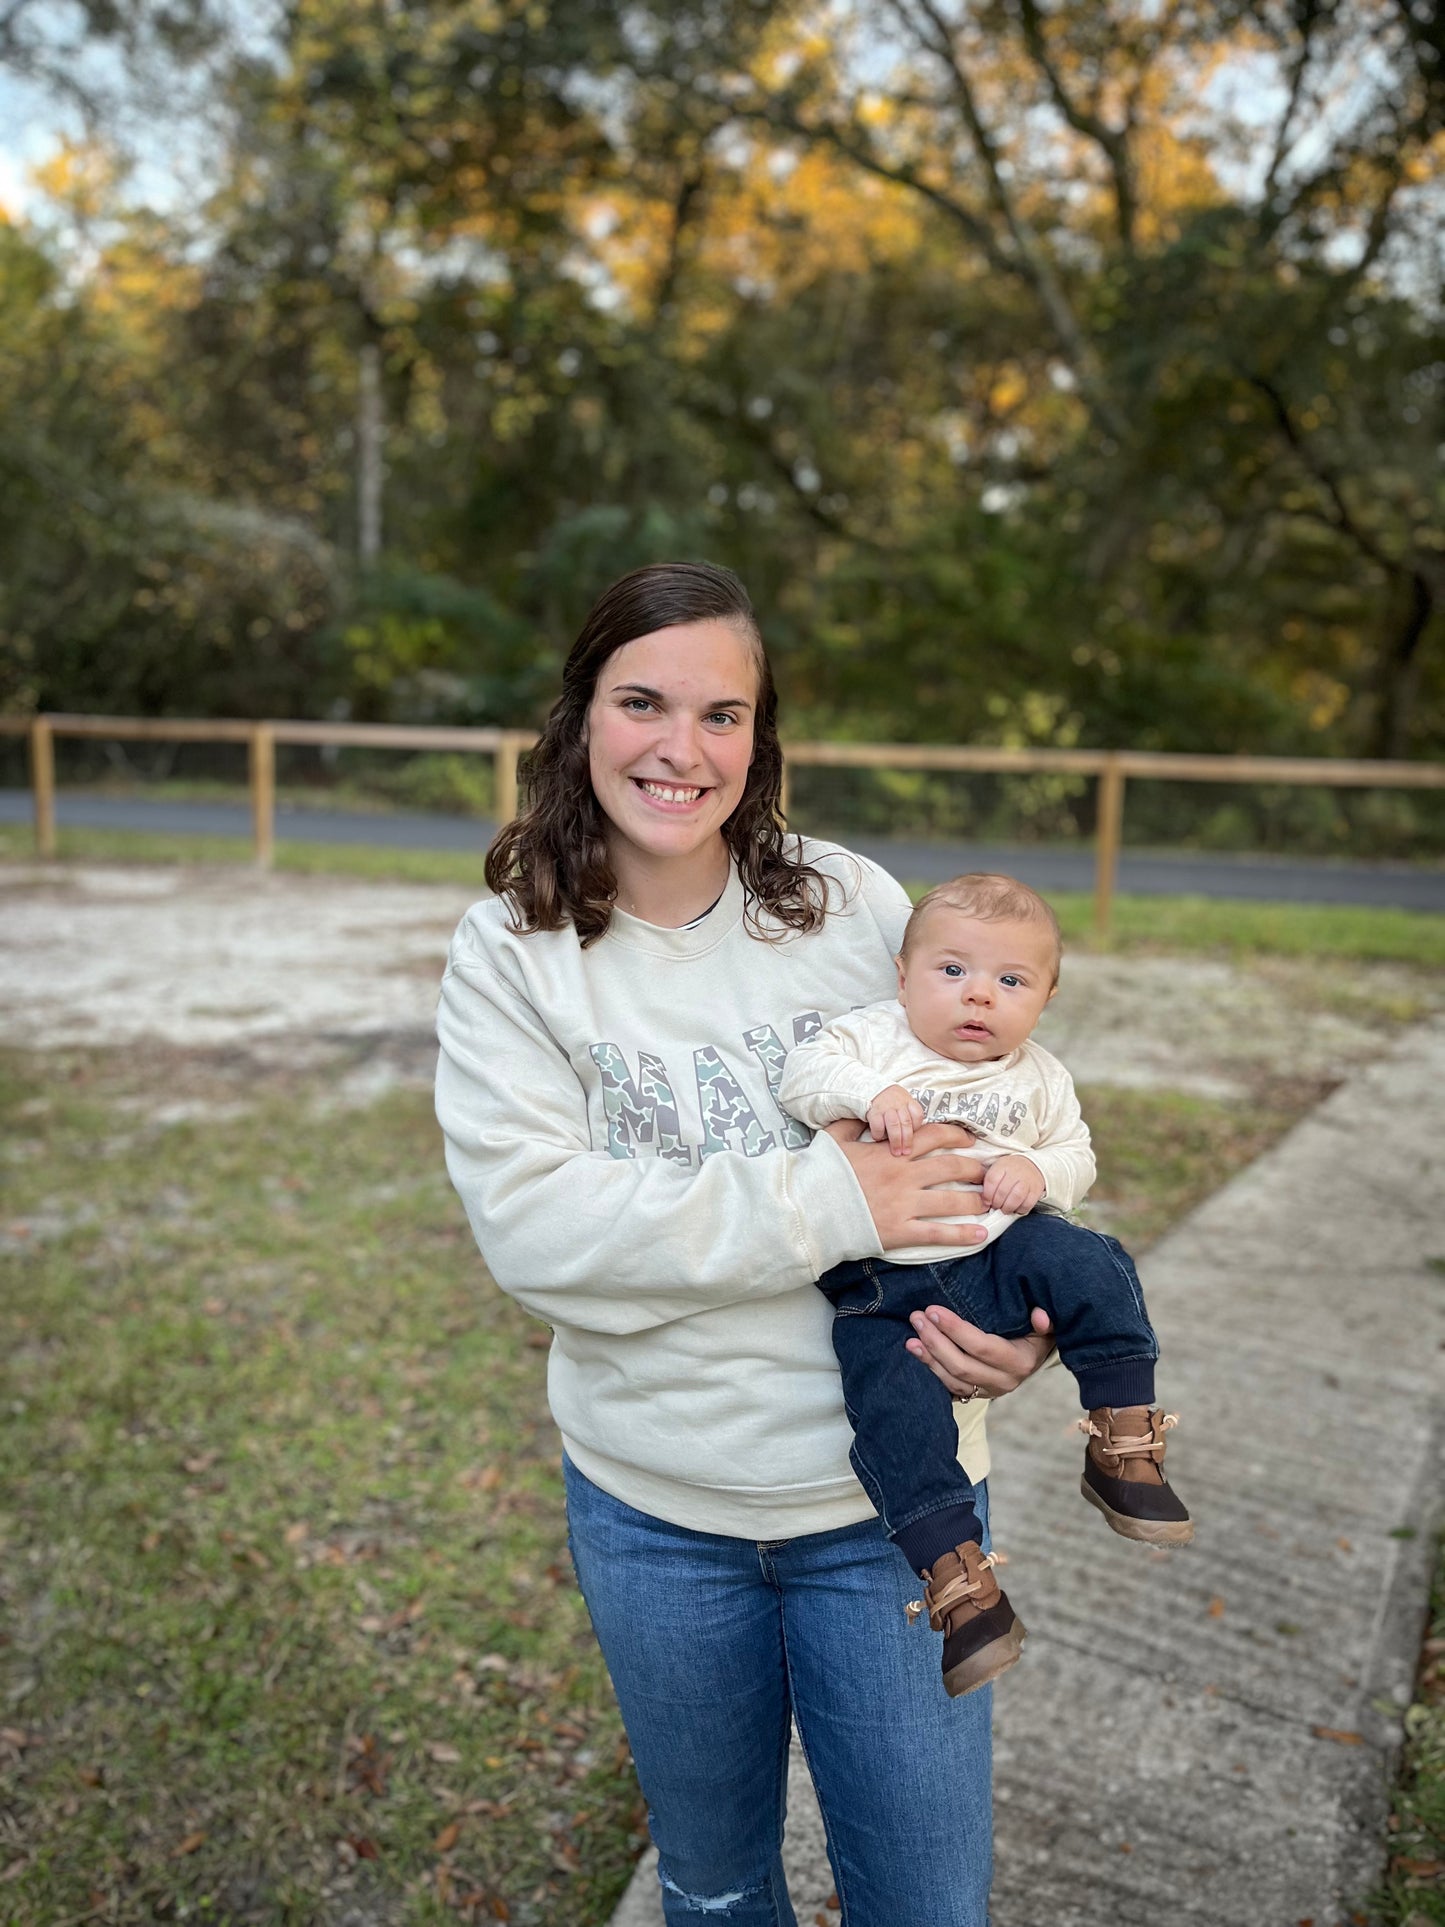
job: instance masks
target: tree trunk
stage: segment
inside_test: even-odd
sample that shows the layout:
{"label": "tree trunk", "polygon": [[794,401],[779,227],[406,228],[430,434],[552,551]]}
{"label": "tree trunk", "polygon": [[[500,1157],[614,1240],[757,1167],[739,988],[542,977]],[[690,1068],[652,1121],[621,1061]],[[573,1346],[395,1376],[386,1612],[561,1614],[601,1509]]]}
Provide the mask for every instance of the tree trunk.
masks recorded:
{"label": "tree trunk", "polygon": [[377,343],[367,343],[360,349],[359,364],[357,430],[358,442],[358,559],[363,572],[375,566],[381,552],[384,462],[383,457],[384,426],[381,381],[381,353]]}
{"label": "tree trunk", "polygon": [[1375,754],[1386,759],[1400,759],[1408,754],[1412,702],[1418,683],[1418,647],[1433,613],[1434,599],[1430,582],[1417,567],[1405,577],[1408,599],[1404,615],[1382,651],[1379,678]]}

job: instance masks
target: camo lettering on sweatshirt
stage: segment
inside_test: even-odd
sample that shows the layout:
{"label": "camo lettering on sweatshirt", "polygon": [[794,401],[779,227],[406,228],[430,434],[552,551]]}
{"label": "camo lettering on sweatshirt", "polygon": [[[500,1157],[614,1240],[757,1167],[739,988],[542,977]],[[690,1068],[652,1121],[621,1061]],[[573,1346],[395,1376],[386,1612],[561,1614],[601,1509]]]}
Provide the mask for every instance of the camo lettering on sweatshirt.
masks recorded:
{"label": "camo lettering on sweatshirt", "polygon": [[615,1044],[603,1042],[590,1046],[590,1055],[598,1067],[607,1127],[607,1149],[613,1158],[636,1158],[638,1145],[656,1146],[657,1155],[683,1165],[692,1164],[692,1149],[682,1140],[676,1100],[663,1060],[643,1050],[638,1053],[638,1078],[632,1079],[624,1054]]}
{"label": "camo lettering on sweatshirt", "polygon": [[968,1124],[980,1132],[992,1132],[996,1127],[1000,1109],[1000,1096],[998,1092],[956,1092],[953,1097],[953,1120]]}
{"label": "camo lettering on sweatshirt", "polygon": [[[755,1157],[773,1150],[777,1141],[773,1134],[764,1130],[738,1082],[728,1070],[716,1049],[710,1046],[693,1051],[703,1131],[702,1158],[730,1148],[741,1148],[746,1156]],[[740,1147],[729,1144],[731,1137],[741,1138]]]}
{"label": "camo lettering on sweatshirt", "polygon": [[[770,1094],[776,1105],[787,1053],[775,1029],[769,1023],[753,1027],[744,1033],[743,1042],[763,1066]],[[785,1146],[792,1149],[804,1148],[810,1141],[812,1133],[803,1125],[783,1112],[779,1106],[782,1123],[782,1141]],[[795,1032],[802,1019],[795,1020]]]}
{"label": "camo lettering on sweatshirt", "polygon": [[1020,1098],[1011,1098],[1007,1092],[937,1090],[931,1086],[913,1092],[929,1121],[947,1121],[965,1124],[979,1133],[989,1133],[998,1138],[1015,1137],[1029,1116],[1027,1101]]}

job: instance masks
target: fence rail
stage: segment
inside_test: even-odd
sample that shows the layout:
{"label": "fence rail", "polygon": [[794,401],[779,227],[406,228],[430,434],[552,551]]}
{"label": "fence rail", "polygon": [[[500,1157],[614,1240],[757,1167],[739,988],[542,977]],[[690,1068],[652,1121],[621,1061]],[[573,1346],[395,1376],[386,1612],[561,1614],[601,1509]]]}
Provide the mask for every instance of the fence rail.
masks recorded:
{"label": "fence rail", "polygon": [[[1098,782],[1094,909],[1096,927],[1102,935],[1109,927],[1116,884],[1127,779],[1409,789],[1445,789],[1445,765],[1434,763],[977,746],[797,742],[785,744],[783,811],[788,812],[788,769],[804,767],[863,768],[939,772],[1019,773],[1054,772],[1093,776]],[[240,742],[247,744],[253,844],[258,865],[270,866],[275,848],[275,751],[277,744],[482,753],[494,758],[494,802],[499,822],[516,814],[519,757],[537,741],[535,733],[497,728],[459,728],[277,720],[139,718],[52,713],[31,717],[0,717],[0,733],[28,737],[37,854],[52,859],[57,851],[54,744],[59,736],[117,741]]]}

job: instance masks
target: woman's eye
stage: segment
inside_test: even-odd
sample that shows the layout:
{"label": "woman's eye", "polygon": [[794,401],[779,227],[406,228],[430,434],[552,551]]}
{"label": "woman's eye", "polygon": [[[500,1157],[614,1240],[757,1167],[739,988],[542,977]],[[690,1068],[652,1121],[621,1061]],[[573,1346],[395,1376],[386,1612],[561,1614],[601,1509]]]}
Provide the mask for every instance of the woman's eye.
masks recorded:
{"label": "woman's eye", "polygon": [[710,723],[731,726],[737,724],[738,718],[731,712],[720,712],[712,712],[706,719]]}
{"label": "woman's eye", "polygon": [[652,708],[652,704],[647,699],[640,697],[633,697],[624,700],[622,707],[627,710],[637,711],[648,710]]}

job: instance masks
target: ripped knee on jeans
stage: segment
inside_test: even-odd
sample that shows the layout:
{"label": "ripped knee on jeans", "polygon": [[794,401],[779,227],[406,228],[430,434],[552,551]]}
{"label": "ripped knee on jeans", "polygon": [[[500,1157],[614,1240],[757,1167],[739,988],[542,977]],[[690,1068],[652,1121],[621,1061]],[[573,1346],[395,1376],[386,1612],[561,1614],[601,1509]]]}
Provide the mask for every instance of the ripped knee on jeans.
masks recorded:
{"label": "ripped knee on jeans", "polygon": [[664,1889],[691,1910],[704,1917],[724,1918],[733,1911],[768,1891],[769,1879],[765,1872],[757,1881],[716,1894],[696,1894],[688,1892],[674,1881],[659,1862],[658,1877]]}

